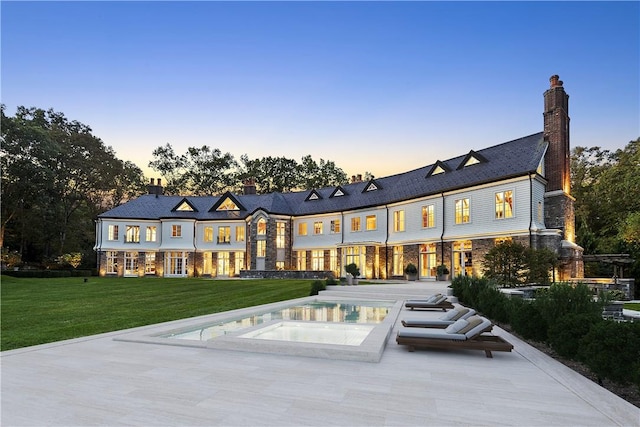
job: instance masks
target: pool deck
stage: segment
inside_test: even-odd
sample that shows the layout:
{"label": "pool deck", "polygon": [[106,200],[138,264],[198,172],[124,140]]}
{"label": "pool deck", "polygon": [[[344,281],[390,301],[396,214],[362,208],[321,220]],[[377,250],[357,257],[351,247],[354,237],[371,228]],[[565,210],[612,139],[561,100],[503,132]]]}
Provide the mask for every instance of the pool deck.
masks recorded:
{"label": "pool deck", "polygon": [[[113,339],[134,330],[121,331],[9,351],[1,352],[1,426],[8,426],[298,426],[386,426],[463,425],[484,426],[505,425],[530,426],[640,426],[640,409],[581,376],[499,328],[493,330],[515,346],[512,353],[495,352],[492,360],[479,351],[421,350],[410,352],[395,343],[395,333],[402,318],[425,316],[438,317],[442,312],[419,312],[402,310],[380,362],[374,363],[118,341]],[[385,296],[408,299],[446,291],[447,282],[404,282],[377,286],[330,287],[326,294],[367,297]],[[141,331],[155,326],[134,329]]]}

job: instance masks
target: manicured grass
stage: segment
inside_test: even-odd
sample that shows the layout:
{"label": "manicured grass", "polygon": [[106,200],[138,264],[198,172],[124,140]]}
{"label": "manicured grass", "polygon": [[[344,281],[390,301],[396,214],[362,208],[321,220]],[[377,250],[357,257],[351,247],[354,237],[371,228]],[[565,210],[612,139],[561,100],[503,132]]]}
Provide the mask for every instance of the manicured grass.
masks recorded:
{"label": "manicured grass", "polygon": [[623,308],[624,306],[624,309],[639,311],[640,311],[640,303],[624,303]]}
{"label": "manicured grass", "polygon": [[86,283],[83,278],[37,279],[2,276],[0,285],[1,295],[1,351],[39,344],[213,313],[308,296],[311,288],[312,280],[230,280],[150,278],[106,278],[90,277]]}

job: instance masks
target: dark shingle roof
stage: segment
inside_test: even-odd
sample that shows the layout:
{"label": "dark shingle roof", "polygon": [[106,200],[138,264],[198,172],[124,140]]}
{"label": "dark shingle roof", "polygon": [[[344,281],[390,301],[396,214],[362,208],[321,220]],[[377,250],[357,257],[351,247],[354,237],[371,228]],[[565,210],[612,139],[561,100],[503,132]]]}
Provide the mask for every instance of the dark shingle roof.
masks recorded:
{"label": "dark shingle roof", "polygon": [[307,200],[310,190],[287,193],[273,193],[261,195],[233,195],[245,207],[245,211],[209,211],[223,196],[186,197],[186,198],[198,212],[172,211],[185,197],[183,196],[165,196],[145,195],[99,215],[100,218],[127,218],[136,219],[185,218],[218,220],[244,218],[259,209],[271,213],[298,216],[343,211],[382,205],[497,181],[524,175],[535,172],[543,157],[547,145],[543,138],[543,133],[537,133],[532,135],[474,152],[487,161],[458,169],[464,160],[468,158],[467,154],[443,161],[450,171],[426,177],[434,164],[403,173],[376,179],[378,190],[363,192],[369,182],[361,182],[348,184],[341,186],[347,194],[343,196],[329,197],[335,192],[335,187],[316,189],[321,198],[313,200]]}

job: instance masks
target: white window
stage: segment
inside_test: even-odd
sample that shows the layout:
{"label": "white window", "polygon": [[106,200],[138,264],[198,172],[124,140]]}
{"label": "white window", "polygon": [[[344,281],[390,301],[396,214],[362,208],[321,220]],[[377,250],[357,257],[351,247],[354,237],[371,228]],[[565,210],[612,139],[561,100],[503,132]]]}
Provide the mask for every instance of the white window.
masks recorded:
{"label": "white window", "polygon": [[117,254],[119,254],[115,251],[107,251],[106,254],[106,273],[109,274],[118,274],[118,269]]}
{"label": "white window", "polygon": [[297,269],[300,270],[306,270],[306,251],[297,251]]}
{"label": "white window", "polygon": [[280,249],[285,248],[285,240],[286,224],[283,222],[277,222],[276,225],[276,247]]}
{"label": "white window", "polygon": [[154,252],[148,252],[146,253],[145,254],[145,274],[155,274],[156,270],[156,253]]}
{"label": "white window", "polygon": [[314,233],[315,235],[322,234],[323,232],[323,222],[319,221],[315,221],[317,222],[314,222]]}
{"label": "white window", "polygon": [[138,276],[138,252],[125,252],[124,257],[124,276]]}
{"label": "white window", "polygon": [[138,226],[127,225],[126,228],[125,242],[130,243],[139,243],[140,241],[140,227]]}
{"label": "white window", "polygon": [[331,233],[340,233],[340,225],[341,227],[340,220],[338,219],[334,220],[332,220],[330,224],[331,229]]}
{"label": "white window", "polygon": [[469,197],[464,199],[460,199],[455,201],[455,223],[457,224],[470,223],[470,201]]}
{"label": "white window", "polygon": [[181,237],[181,225],[172,225],[172,237]]}
{"label": "white window", "polygon": [[157,238],[157,230],[155,226],[150,226],[146,227],[146,241],[149,242],[155,242]]}
{"label": "white window", "polygon": [[204,236],[203,241],[206,242],[213,242],[213,227],[211,226],[208,226],[204,227]]}
{"label": "white window", "polygon": [[377,219],[376,215],[368,215],[370,216],[366,216],[366,230],[369,231],[376,230],[377,228]]}
{"label": "white window", "polygon": [[495,193],[495,218],[498,219],[513,218],[513,192],[510,190]]}
{"label": "white window", "polygon": [[245,227],[243,226],[236,226],[235,230],[236,236],[236,241],[239,242],[245,241]]}
{"label": "white window", "polygon": [[218,236],[217,243],[220,244],[230,244],[231,238],[231,233],[230,226],[219,226],[218,229]]}
{"label": "white window", "polygon": [[256,257],[264,258],[266,255],[266,241],[264,240],[259,240],[257,241],[256,242]]}
{"label": "white window", "polygon": [[187,269],[187,257],[185,252],[179,251],[170,251],[165,253],[165,276],[185,276]]}
{"label": "white window", "polygon": [[425,228],[433,228],[435,225],[435,220],[434,205],[429,205],[427,206],[423,206],[422,209],[422,227]]}
{"label": "white window", "polygon": [[394,232],[401,232],[405,230],[405,211],[403,210],[397,210],[399,211],[394,211]]}
{"label": "white window", "polygon": [[354,217],[352,218],[351,219],[351,230],[352,232],[361,231],[361,221],[360,217]]}
{"label": "white window", "polygon": [[302,236],[306,236],[307,234],[307,223],[301,222],[299,223],[298,224],[298,235]]}
{"label": "white window", "polygon": [[404,269],[403,246],[393,246],[393,275],[400,276],[404,274]]}
{"label": "white window", "polygon": [[312,257],[312,270],[316,271],[320,271],[324,270],[324,250],[313,250],[311,255]]}
{"label": "white window", "polygon": [[235,275],[239,275],[240,270],[244,270],[245,269],[244,264],[244,252],[237,251],[239,252],[235,252],[235,262],[234,260],[235,266]]}
{"label": "white window", "polygon": [[330,270],[334,272],[337,276],[339,274],[338,269],[338,263],[337,250],[332,248],[329,252],[329,266]]}
{"label": "white window", "polygon": [[119,239],[119,235],[118,230],[119,232],[119,226],[117,225],[109,225],[108,228],[108,240],[113,241],[115,241]]}

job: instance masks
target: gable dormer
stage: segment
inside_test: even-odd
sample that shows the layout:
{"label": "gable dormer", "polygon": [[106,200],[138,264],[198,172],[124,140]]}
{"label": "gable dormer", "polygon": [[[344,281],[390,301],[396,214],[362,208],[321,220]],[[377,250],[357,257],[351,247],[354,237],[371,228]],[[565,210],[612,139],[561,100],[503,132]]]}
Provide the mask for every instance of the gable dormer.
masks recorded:
{"label": "gable dormer", "polygon": [[426,177],[427,178],[434,175],[443,174],[451,171],[451,169],[445,164],[439,160],[437,161],[436,161],[427,174]]}
{"label": "gable dormer", "polygon": [[175,212],[199,212],[187,198],[184,198],[170,211]]}
{"label": "gable dormer", "polygon": [[374,191],[381,189],[382,189],[382,186],[375,179],[371,179],[364,188],[362,192],[363,193]]}
{"label": "gable dormer", "polygon": [[486,158],[478,153],[474,152],[476,151],[471,150],[465,157],[457,168],[459,170],[469,166],[475,165],[476,164],[485,163],[487,162]]}
{"label": "gable dormer", "polygon": [[344,196],[349,194],[344,190],[345,189],[341,186],[337,186],[334,190],[329,197],[330,198]]}
{"label": "gable dormer", "polygon": [[315,200],[319,200],[323,198],[322,197],[315,189],[313,191],[312,189],[305,199],[305,201]]}
{"label": "gable dormer", "polygon": [[244,206],[228,191],[219,198],[219,199],[212,207],[208,212],[219,211],[235,211],[246,210]]}

